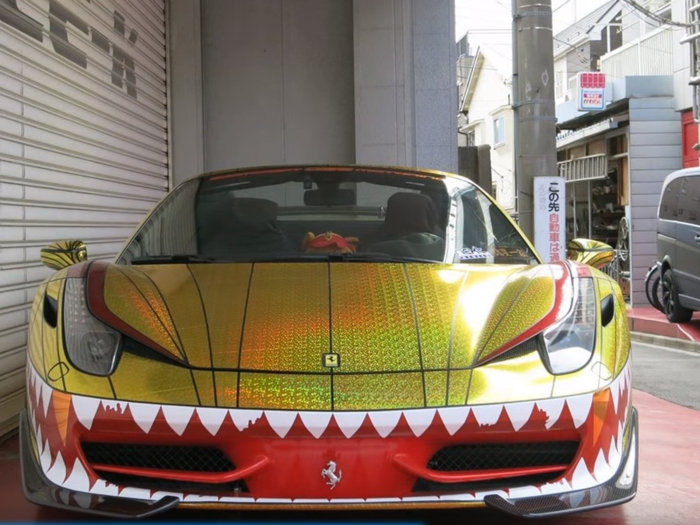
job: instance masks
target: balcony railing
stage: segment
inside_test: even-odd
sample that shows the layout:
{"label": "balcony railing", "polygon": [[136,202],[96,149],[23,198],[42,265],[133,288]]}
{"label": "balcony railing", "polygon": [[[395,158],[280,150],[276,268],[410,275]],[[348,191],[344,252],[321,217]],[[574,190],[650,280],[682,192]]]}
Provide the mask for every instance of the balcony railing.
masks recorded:
{"label": "balcony railing", "polygon": [[621,47],[601,57],[601,70],[610,79],[619,79],[629,76],[664,75],[673,75],[673,32],[669,26],[663,26],[643,36],[631,43]]}
{"label": "balcony railing", "polygon": [[599,154],[575,159],[558,163],[558,170],[559,176],[565,178],[567,182],[586,181],[606,178],[608,169],[608,160],[606,154]]}

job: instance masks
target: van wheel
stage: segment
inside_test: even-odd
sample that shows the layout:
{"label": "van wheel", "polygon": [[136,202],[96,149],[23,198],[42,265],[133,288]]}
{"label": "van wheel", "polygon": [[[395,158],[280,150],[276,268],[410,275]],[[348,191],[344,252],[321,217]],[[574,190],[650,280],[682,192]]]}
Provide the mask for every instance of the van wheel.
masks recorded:
{"label": "van wheel", "polygon": [[671,269],[667,269],[663,274],[662,284],[663,290],[663,310],[669,322],[674,323],[682,323],[690,321],[693,315],[693,311],[682,306],[679,301],[677,287],[673,273]]}

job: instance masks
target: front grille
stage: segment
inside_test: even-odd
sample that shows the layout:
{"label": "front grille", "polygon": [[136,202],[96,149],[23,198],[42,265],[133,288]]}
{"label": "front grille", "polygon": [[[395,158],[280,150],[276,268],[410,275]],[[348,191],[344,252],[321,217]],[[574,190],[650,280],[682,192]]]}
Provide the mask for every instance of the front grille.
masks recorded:
{"label": "front grille", "polygon": [[[84,442],[81,447],[87,460],[94,468],[99,465],[161,470],[166,471],[170,470],[197,473],[221,473],[233,471],[236,467],[223,451],[213,447],[197,446],[172,446]],[[208,483],[167,479],[167,472],[157,478],[132,474],[109,472],[96,467],[99,476],[107,482],[119,485],[161,491],[187,492],[204,494],[211,493],[230,493],[249,492],[246,483],[242,480],[223,483]]]}
{"label": "front grille", "polygon": [[[461,472],[555,466],[568,466],[573,462],[579,446],[578,441],[557,441],[553,442],[499,444],[479,444],[459,445],[442,448],[430,458],[427,467],[431,470],[445,472]],[[545,483],[561,476],[562,472],[543,473],[486,481],[459,483],[441,483],[420,479],[416,483],[413,490],[417,492],[430,491],[464,491],[485,490]]]}
{"label": "front grille", "polygon": [[89,463],[114,466],[199,472],[226,472],[235,470],[235,466],[223,452],[216,448],[196,446],[171,446],[85,442],[82,446],[85,456]]}
{"label": "front grille", "polygon": [[478,444],[452,446],[441,449],[430,459],[427,466],[432,470],[449,472],[534,467],[561,465],[567,465],[572,462],[578,449],[578,441],[558,441],[551,442],[500,444]]}

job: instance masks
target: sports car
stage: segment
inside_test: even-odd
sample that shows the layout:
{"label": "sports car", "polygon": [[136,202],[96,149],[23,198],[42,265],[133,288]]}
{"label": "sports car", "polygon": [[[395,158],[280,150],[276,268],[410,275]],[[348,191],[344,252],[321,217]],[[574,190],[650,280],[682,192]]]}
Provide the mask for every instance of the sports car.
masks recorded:
{"label": "sports car", "polygon": [[40,286],[32,307],[27,368],[27,407],[21,418],[21,454],[25,495],[34,503],[109,516],[143,517],[175,508],[324,510],[489,507],[523,517],[550,516],[622,503],[634,498],[637,486],[638,426],[631,396],[630,345],[625,306],[618,284],[598,269],[613,255],[609,246],[581,239],[571,242],[568,259],[544,264],[531,243],[493,198],[466,178],[434,171],[374,166],[276,166],[207,173],[177,186],[152,210],[113,261],[90,260],[82,241],[57,242],[42,250],[42,262],[57,271]]}

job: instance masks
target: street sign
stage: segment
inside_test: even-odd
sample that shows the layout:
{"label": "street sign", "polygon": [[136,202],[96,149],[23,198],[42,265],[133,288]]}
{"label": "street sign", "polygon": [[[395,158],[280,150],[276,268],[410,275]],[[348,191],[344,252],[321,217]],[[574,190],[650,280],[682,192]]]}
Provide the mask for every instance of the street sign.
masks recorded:
{"label": "street sign", "polygon": [[534,177],[534,235],[535,247],[545,262],[553,262],[565,259],[565,240],[566,180],[561,177]]}
{"label": "street sign", "polygon": [[605,109],[606,105],[605,97],[606,83],[605,73],[597,72],[579,72],[577,76],[578,91],[577,102],[578,100],[577,109],[580,111],[599,111]]}

